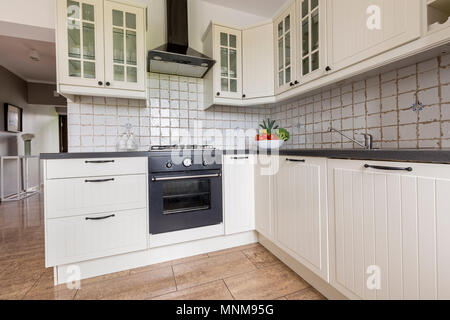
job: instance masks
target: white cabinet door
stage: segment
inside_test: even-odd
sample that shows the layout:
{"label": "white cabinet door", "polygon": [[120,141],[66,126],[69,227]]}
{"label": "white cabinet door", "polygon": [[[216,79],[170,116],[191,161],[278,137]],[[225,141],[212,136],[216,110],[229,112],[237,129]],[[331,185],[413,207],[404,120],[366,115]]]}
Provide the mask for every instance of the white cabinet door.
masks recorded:
{"label": "white cabinet door", "polygon": [[330,67],[334,70],[338,70],[374,56],[416,39],[421,36],[421,12],[422,0],[417,0],[327,0],[328,30],[328,50]]}
{"label": "white cabinet door", "polygon": [[[330,241],[330,268],[331,284],[349,297],[356,299],[450,299],[450,252],[447,247],[450,242],[450,214],[450,166],[445,165],[339,160],[328,160],[329,179]],[[377,268],[379,272],[379,287],[374,289],[367,286],[369,278]],[[413,171],[391,171],[392,168],[411,168]],[[365,168],[366,164],[374,167]],[[376,280],[369,283],[376,284]]]}
{"label": "white cabinet door", "polygon": [[99,86],[102,87],[104,80],[104,58],[103,35],[103,0],[57,0],[57,32],[58,80],[60,84],[71,85],[82,85],[95,87]]}
{"label": "white cabinet door", "polygon": [[327,204],[326,187],[327,180],[326,165],[326,159],[318,158],[294,157],[281,157],[279,172],[275,177],[277,240],[282,247],[288,250],[299,261],[328,282]]}
{"label": "white cabinet door", "polygon": [[46,225],[46,266],[50,267],[67,264],[135,251],[147,249],[147,223],[148,209],[141,209],[116,213],[118,212],[111,212],[100,214],[47,220]]}
{"label": "white cabinet door", "polygon": [[136,90],[140,91],[145,90],[146,65],[145,42],[145,30],[144,9],[121,4],[115,2],[105,1],[104,8],[105,34],[105,84],[108,88],[117,89],[121,89]]}
{"label": "white cabinet door", "polygon": [[243,31],[243,86],[243,98],[246,99],[260,98],[274,95],[274,79],[273,75],[274,61],[273,32],[273,24],[269,23],[261,26],[247,29]]}
{"label": "white cabinet door", "polygon": [[296,32],[295,3],[294,3],[274,21],[274,47],[276,48],[275,61],[275,84],[276,82],[275,90],[277,94],[286,91],[295,85],[296,77]]}
{"label": "white cabinet door", "polygon": [[297,77],[302,84],[320,77],[324,74],[326,63],[326,0],[296,0],[297,8],[296,16],[297,32],[297,53],[296,57],[297,73]]}
{"label": "white cabinet door", "polygon": [[244,232],[254,230],[255,226],[254,187],[254,158],[250,155],[238,155],[232,156],[228,155],[224,156],[223,171],[224,199],[225,232],[227,235],[231,234]]}
{"label": "white cabinet door", "polygon": [[274,176],[278,169],[279,159],[277,156],[271,156],[257,155],[257,163],[255,167],[255,229],[265,237],[274,242],[275,242],[275,225],[274,206],[275,202],[274,187]]}
{"label": "white cabinet door", "polygon": [[216,97],[221,98],[225,98],[242,99],[242,34],[240,30],[214,25],[213,44],[214,42],[214,60],[217,61],[214,70],[214,88]]}
{"label": "white cabinet door", "polygon": [[106,212],[114,210],[119,211],[133,209],[143,208],[147,207],[147,175],[127,175],[123,176],[94,177],[84,178],[60,179],[47,180],[45,188],[46,198],[46,217],[47,219]]}

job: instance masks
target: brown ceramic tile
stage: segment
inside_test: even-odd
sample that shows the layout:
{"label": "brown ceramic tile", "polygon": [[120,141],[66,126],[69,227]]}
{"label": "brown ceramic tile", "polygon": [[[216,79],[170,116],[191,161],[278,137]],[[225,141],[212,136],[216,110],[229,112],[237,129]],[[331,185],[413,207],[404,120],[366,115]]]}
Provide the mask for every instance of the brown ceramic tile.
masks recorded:
{"label": "brown ceramic tile", "polygon": [[233,300],[233,298],[222,279],[213,282],[202,285],[179,291],[161,296],[154,298],[156,300]]}
{"label": "brown ceramic tile", "polygon": [[209,258],[201,259],[196,261],[174,266],[173,267],[178,290],[183,289],[234,275],[251,271],[256,269],[254,265],[248,260],[242,252],[231,252],[233,253],[219,255]]}
{"label": "brown ceramic tile", "polygon": [[173,276],[172,267],[167,267],[151,271],[134,274],[116,278],[112,281],[108,280],[91,283],[80,288],[76,294],[75,299],[80,300],[94,300],[111,299],[115,300],[146,299],[172,292],[176,290],[175,282]]}
{"label": "brown ceramic tile", "polygon": [[247,249],[242,251],[247,257],[257,268],[261,268],[273,265],[282,262],[271,253],[268,250],[261,246],[255,246],[255,247]]}
{"label": "brown ceramic tile", "polygon": [[169,261],[170,262],[165,262],[151,265],[137,268],[130,270],[130,273],[131,275],[143,272],[146,272],[156,270],[162,268],[172,267],[171,266],[171,262]]}
{"label": "brown ceramic tile", "polygon": [[309,287],[309,284],[297,275],[285,265],[279,264],[252,272],[248,272],[241,275],[228,278],[224,280],[227,286],[234,297],[239,300],[245,299],[256,300],[258,299],[263,300],[273,299],[287,295]]}
{"label": "brown ceramic tile", "polygon": [[69,289],[66,285],[62,285],[54,286],[53,268],[46,271],[37,282],[26,294],[23,299],[26,300],[69,300],[73,299],[77,291],[75,288],[75,290]]}
{"label": "brown ceramic tile", "polygon": [[288,300],[325,300],[327,299],[316,290],[314,288],[310,287],[302,290],[298,292],[288,295],[285,298]]}
{"label": "brown ceramic tile", "polygon": [[255,243],[246,245],[243,246],[235,247],[214,252],[208,253],[208,256],[212,257],[233,252],[242,251],[246,249],[258,247],[263,247],[258,243]]}

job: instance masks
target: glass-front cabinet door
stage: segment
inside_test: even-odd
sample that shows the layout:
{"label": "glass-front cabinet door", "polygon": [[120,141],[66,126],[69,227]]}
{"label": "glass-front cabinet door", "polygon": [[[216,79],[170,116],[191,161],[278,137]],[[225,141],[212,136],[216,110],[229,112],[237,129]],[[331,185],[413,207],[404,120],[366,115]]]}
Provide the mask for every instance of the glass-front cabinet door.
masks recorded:
{"label": "glass-front cabinet door", "polygon": [[215,41],[216,45],[215,56],[216,64],[215,75],[215,93],[217,98],[231,98],[242,99],[242,64],[241,31],[217,26],[215,26]]}
{"label": "glass-front cabinet door", "polygon": [[67,85],[75,85],[96,86],[103,85],[103,61],[104,57],[103,46],[103,23],[102,18],[103,0],[60,0],[57,7],[58,13],[58,27],[57,31],[58,43],[58,63],[59,83]]}
{"label": "glass-front cabinet door", "polygon": [[325,16],[324,12],[326,8],[325,0],[297,0],[297,25],[299,32],[298,31],[297,52],[297,71],[302,83],[316,77],[320,76],[323,72],[322,65],[323,65],[322,60],[324,47],[323,42],[324,34],[323,21]]}
{"label": "glass-front cabinet door", "polygon": [[145,90],[145,81],[146,71],[144,34],[145,30],[144,10],[143,9],[116,3],[116,2],[105,1],[104,9],[105,29],[105,85],[110,88],[134,90]]}
{"label": "glass-front cabinet door", "polygon": [[296,32],[295,25],[295,4],[294,4],[288,9],[276,20],[274,25],[275,31],[276,64],[276,89],[277,93],[283,92],[296,84],[295,54],[296,56],[295,47],[295,36]]}

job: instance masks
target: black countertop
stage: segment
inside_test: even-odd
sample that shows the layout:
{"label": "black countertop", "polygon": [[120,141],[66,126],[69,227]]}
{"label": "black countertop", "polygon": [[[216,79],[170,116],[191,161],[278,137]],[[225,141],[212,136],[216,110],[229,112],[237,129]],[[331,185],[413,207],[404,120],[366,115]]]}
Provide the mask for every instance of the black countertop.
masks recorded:
{"label": "black countertop", "polygon": [[[390,161],[420,162],[429,163],[450,163],[450,150],[424,150],[412,149],[404,150],[384,149],[374,150],[352,149],[286,149],[278,151],[280,156],[298,156],[321,157],[339,159],[369,160]],[[92,152],[88,153],[44,153],[39,156],[42,160],[60,159],[112,158],[131,157],[147,157],[153,152]],[[221,151],[227,154],[246,154],[255,153],[255,151],[247,150],[232,151],[230,150]],[[275,155],[277,153],[271,153]]]}

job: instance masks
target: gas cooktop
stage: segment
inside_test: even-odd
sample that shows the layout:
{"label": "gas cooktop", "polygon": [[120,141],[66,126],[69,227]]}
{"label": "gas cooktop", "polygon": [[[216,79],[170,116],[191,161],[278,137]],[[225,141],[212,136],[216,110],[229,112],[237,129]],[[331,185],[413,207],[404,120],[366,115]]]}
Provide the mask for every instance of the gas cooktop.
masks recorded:
{"label": "gas cooktop", "polygon": [[182,150],[215,150],[214,146],[208,145],[159,145],[157,146],[152,146],[150,150],[151,151],[163,151]]}

